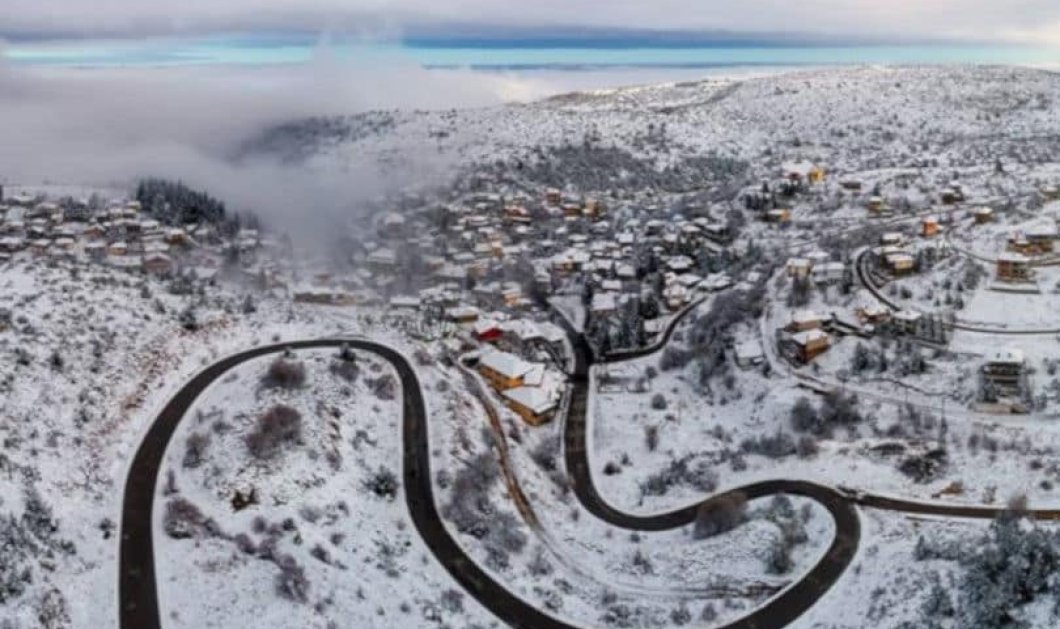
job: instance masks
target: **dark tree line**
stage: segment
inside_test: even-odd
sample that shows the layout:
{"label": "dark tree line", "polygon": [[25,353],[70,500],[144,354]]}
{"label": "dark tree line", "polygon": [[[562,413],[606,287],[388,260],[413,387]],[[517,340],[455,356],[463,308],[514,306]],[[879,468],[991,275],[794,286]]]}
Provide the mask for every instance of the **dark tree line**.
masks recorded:
{"label": "dark tree line", "polygon": [[260,228],[260,221],[252,214],[228,213],[224,202],[213,197],[206,192],[193,189],[182,182],[158,178],[150,178],[139,181],[136,191],[136,200],[140,202],[144,212],[165,225],[179,226],[191,223],[205,223],[217,226],[221,232],[227,236],[232,236],[242,228]]}

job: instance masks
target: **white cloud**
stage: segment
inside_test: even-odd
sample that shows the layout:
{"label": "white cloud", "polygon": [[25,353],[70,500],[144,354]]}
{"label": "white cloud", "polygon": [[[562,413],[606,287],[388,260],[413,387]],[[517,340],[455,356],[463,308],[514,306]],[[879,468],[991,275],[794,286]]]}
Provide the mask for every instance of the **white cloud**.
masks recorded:
{"label": "white cloud", "polygon": [[547,24],[674,29],[728,29],[746,31],[788,31],[854,34],[901,35],[927,37],[950,34],[978,38],[1037,33],[1034,38],[1059,44],[1055,30],[1039,25],[1060,23],[1060,4],[1054,0],[827,0],[745,0],[739,3],[726,0],[611,0],[605,3],[598,0],[447,0],[441,3],[431,0],[183,0],[179,3],[145,2],[141,0],[5,0],[0,21],[0,32],[128,32],[223,28],[229,29],[282,28],[378,32],[383,27],[398,32],[401,24],[449,22],[492,23],[529,26]]}
{"label": "white cloud", "polygon": [[267,125],[311,115],[348,114],[372,108],[469,106],[498,103],[509,85],[491,77],[465,72],[430,71],[396,60],[383,66],[364,67],[331,59],[322,59],[308,65],[252,68],[201,67],[80,70],[0,65],[0,181],[16,184],[38,184],[46,181],[91,185],[127,185],[142,175],[178,178],[218,194],[236,208],[252,209],[272,219],[296,217],[300,226],[320,227],[325,223],[311,220],[354,210],[359,202],[394,187],[445,175],[450,165],[429,157],[410,165],[409,172],[383,173],[371,162],[349,164],[344,170],[292,166],[262,157],[237,163],[231,159],[237,146]]}

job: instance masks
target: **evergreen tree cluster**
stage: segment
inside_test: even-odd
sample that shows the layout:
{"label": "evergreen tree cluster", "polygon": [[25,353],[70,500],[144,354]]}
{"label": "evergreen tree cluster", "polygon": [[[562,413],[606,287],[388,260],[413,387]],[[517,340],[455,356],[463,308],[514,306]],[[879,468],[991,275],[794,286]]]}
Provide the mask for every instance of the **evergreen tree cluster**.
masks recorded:
{"label": "evergreen tree cluster", "polygon": [[144,212],[165,225],[179,226],[191,223],[206,223],[223,227],[222,231],[230,235],[235,233],[245,223],[256,223],[255,219],[244,221],[237,215],[227,215],[224,203],[205,192],[194,190],[180,181],[175,181],[159,178],[149,178],[140,181],[136,190],[136,198],[141,204]]}

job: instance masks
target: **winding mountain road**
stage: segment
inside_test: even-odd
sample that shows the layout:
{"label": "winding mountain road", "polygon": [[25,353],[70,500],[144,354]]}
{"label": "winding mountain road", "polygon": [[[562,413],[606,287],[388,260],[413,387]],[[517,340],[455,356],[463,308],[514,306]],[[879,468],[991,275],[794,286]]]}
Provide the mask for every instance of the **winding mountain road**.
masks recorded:
{"label": "winding mountain road", "polygon": [[[407,507],[418,532],[437,560],[469,594],[510,627],[542,629],[576,629],[573,625],[542,612],[493,579],[470,558],[446,528],[436,506],[431,479],[428,419],[422,391],[413,367],[403,355],[387,345],[360,339],[322,339],[280,343],[256,348],[222,359],[198,374],[179,391],[160,412],[134,455],[125,489],[119,551],[119,612],[121,629],[161,629],[161,622],[155,567],[153,515],[159,474],[166,448],[181,421],[200,394],[227,371],[246,361],[287,350],[349,347],[377,355],[393,365],[402,384],[403,477]],[[781,494],[797,495],[813,499],[827,509],[835,521],[836,536],[822,558],[799,580],[747,616],[725,625],[727,629],[778,629],[789,624],[811,607],[841,576],[856,554],[860,537],[860,523],[855,505],[913,513],[965,517],[992,518],[1002,511],[998,508],[930,504],[862,494],[855,495],[809,481],[771,480],[732,489],[752,499]],[[660,531],[687,526],[695,520],[696,505],[650,516],[631,515],[613,508],[600,496],[594,484],[586,450],[586,408],[589,391],[589,371],[593,358],[583,337],[568,327],[575,355],[572,390],[564,427],[564,457],[576,496],[590,513],[615,526],[640,531]],[[664,345],[690,308],[674,318],[656,347],[631,354],[647,355]],[[1060,519],[1060,509],[1032,512],[1043,519]],[[636,357],[627,352],[622,359]]]}
{"label": "winding mountain road", "polygon": [[185,385],[162,410],[134,456],[125,490],[120,540],[119,569],[119,613],[121,629],[160,629],[161,623],[155,568],[153,513],[158,475],[166,448],[180,422],[196,399],[209,385],[235,366],[252,359],[290,349],[339,348],[345,343],[354,349],[374,353],[393,365],[402,383],[403,431],[403,476],[407,506],[417,530],[435,557],[467,592],[508,625],[521,628],[570,629],[575,627],[554,618],[527,603],[494,580],[471,560],[445,527],[435,504],[430,473],[427,420],[423,395],[413,367],[402,354],[387,346],[369,341],[350,339],[325,339],[290,342],[259,347],[226,358],[210,366]]}

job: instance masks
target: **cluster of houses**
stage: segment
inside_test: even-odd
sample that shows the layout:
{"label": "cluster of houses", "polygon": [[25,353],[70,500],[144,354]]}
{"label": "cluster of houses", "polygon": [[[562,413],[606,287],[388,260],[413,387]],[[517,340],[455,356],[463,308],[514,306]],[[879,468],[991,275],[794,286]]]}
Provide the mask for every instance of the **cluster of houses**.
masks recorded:
{"label": "cluster of houses", "polygon": [[739,255],[739,248],[732,246],[729,225],[713,216],[675,217],[648,203],[617,212],[602,201],[547,189],[536,201],[525,195],[504,196],[494,193],[475,193],[425,214],[384,212],[375,219],[373,239],[360,242],[352,260],[362,276],[353,291],[382,295],[391,306],[433,312],[455,323],[468,323],[486,311],[498,309],[533,317],[550,297],[560,295],[583,297],[586,316],[596,322],[617,319],[626,307],[650,301],[655,307],[642,323],[647,331],[662,327],[662,319],[707,295],[734,286],[734,279],[724,272],[704,273],[699,262],[702,253]]}
{"label": "cluster of houses", "polygon": [[821,251],[814,251],[804,256],[791,258],[786,262],[786,271],[789,277],[800,279],[809,279],[818,284],[833,284],[841,282],[847,275],[847,266],[842,262],[833,260],[827,252]]}
{"label": "cluster of houses", "polygon": [[505,400],[509,407],[531,425],[538,426],[550,420],[559,406],[564,390],[564,379],[562,373],[541,362],[531,362],[514,353],[488,347],[480,356],[477,367],[478,371],[486,382]]}
{"label": "cluster of houses", "polygon": [[832,336],[823,329],[825,321],[823,317],[810,310],[799,310],[792,313],[789,321],[785,327],[777,331],[778,346],[783,354],[791,361],[805,364],[811,362],[830,348],[832,344]]}
{"label": "cluster of houses", "polygon": [[[143,214],[140,203],[134,200],[114,202],[97,209],[84,200],[79,201],[67,199],[60,203],[38,196],[21,194],[8,199],[0,198],[0,262],[11,260],[16,255],[24,254],[36,257],[87,261],[128,269],[141,269],[151,274],[168,275],[176,270],[179,257],[200,268],[216,267],[220,253],[218,233],[214,226],[202,224],[180,227],[168,227]],[[256,233],[244,233],[239,236],[244,248],[256,244]]]}

